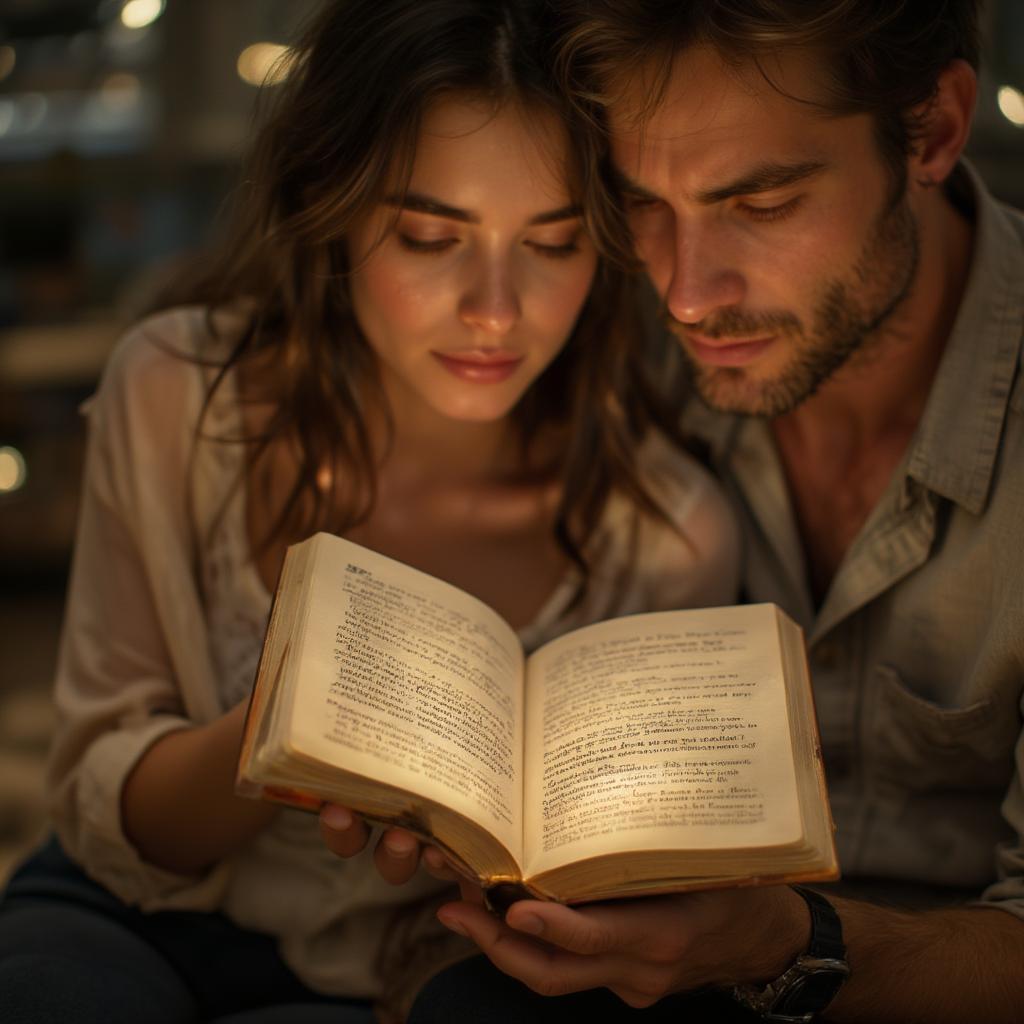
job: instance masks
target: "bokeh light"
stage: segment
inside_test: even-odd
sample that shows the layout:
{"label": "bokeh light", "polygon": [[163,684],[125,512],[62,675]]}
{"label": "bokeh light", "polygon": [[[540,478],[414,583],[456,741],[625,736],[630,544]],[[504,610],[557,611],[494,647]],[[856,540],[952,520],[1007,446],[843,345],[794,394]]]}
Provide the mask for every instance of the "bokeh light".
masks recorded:
{"label": "bokeh light", "polygon": [[127,0],[121,11],[121,21],[124,26],[131,29],[141,29],[155,22],[163,13],[165,6],[165,0]]}
{"label": "bokeh light", "polygon": [[23,487],[27,478],[27,465],[24,457],[18,449],[10,446],[2,446],[0,450],[0,494],[11,493]]}
{"label": "bokeh light", "polygon": [[279,84],[285,80],[289,73],[293,54],[290,48],[279,44],[264,42],[259,42],[246,47],[238,57],[237,70],[239,75],[247,84],[255,86],[270,86]]}
{"label": "bokeh light", "polygon": [[997,99],[999,108],[1005,118],[1017,127],[1024,127],[1024,93],[1012,86],[1004,85],[998,90]]}

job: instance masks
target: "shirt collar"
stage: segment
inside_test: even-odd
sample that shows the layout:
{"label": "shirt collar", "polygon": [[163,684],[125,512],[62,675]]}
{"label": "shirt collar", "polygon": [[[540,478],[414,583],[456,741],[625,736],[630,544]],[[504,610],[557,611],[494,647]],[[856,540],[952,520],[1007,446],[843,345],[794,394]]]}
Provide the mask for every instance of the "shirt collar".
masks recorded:
{"label": "shirt collar", "polygon": [[[1024,227],[1021,217],[996,201],[969,165],[964,163],[953,178],[952,189],[966,190],[966,202],[975,209],[975,243],[967,285],[924,412],[904,463],[907,476],[977,515],[983,508],[989,491],[999,441],[1020,355],[1024,325]],[[683,426],[706,442],[717,461],[728,459],[741,429],[754,429],[768,435],[765,421],[715,413],[696,400],[689,402]]]}
{"label": "shirt collar", "polygon": [[954,501],[975,515],[981,511],[987,500],[1003,425],[1020,355],[1024,317],[1024,238],[1020,216],[996,202],[970,166],[965,163],[951,188],[967,187],[975,209],[975,244],[967,285],[920,423],[908,453],[907,475],[928,489]]}

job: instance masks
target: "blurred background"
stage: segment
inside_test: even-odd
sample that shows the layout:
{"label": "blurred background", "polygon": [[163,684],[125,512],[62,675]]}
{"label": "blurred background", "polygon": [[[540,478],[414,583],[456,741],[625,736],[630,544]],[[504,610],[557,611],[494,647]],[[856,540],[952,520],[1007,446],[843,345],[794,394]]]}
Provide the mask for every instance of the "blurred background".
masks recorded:
{"label": "blurred background", "polygon": [[[272,89],[277,57],[322,0],[0,0],[0,880],[42,830],[41,772],[52,721],[49,697],[74,525],[84,442],[79,405],[91,393],[112,344],[164,282],[201,247],[232,184],[259,87]],[[970,155],[995,194],[1024,208],[1024,0],[989,0],[983,87]]]}

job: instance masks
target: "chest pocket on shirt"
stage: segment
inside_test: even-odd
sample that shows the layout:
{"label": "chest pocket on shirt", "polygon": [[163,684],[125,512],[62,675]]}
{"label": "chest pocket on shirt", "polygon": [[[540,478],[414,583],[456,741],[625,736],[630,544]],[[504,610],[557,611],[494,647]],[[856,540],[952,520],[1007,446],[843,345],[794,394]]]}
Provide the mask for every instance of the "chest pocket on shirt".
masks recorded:
{"label": "chest pocket on shirt", "polygon": [[878,785],[888,792],[920,793],[933,792],[1005,792],[1013,773],[1013,748],[1020,730],[1019,714],[1007,713],[991,701],[981,701],[958,707],[943,707],[918,695],[905,682],[892,666],[879,666],[878,710],[869,742],[874,751]]}

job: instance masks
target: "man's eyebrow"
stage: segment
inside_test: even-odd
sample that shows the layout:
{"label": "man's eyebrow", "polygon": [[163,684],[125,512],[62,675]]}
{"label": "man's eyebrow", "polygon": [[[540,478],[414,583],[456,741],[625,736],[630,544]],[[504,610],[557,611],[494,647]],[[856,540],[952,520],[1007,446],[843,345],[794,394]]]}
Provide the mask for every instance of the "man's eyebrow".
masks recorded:
{"label": "man's eyebrow", "polygon": [[755,167],[740,178],[724,186],[700,191],[695,198],[703,205],[709,205],[742,195],[750,195],[774,190],[796,184],[825,170],[827,165],[820,161],[807,161],[793,164],[764,163]]}
{"label": "man's eyebrow", "polygon": [[[480,217],[473,212],[452,206],[434,198],[418,193],[408,193],[403,196],[393,195],[385,198],[384,203],[398,208],[473,224],[480,224]],[[528,221],[529,226],[537,226],[577,218],[582,215],[582,208],[577,204],[573,204],[537,214]]]}
{"label": "man's eyebrow", "polygon": [[657,200],[659,197],[649,191],[634,181],[627,175],[618,168],[612,167],[612,173],[615,187],[625,195],[635,198],[644,199]]}

